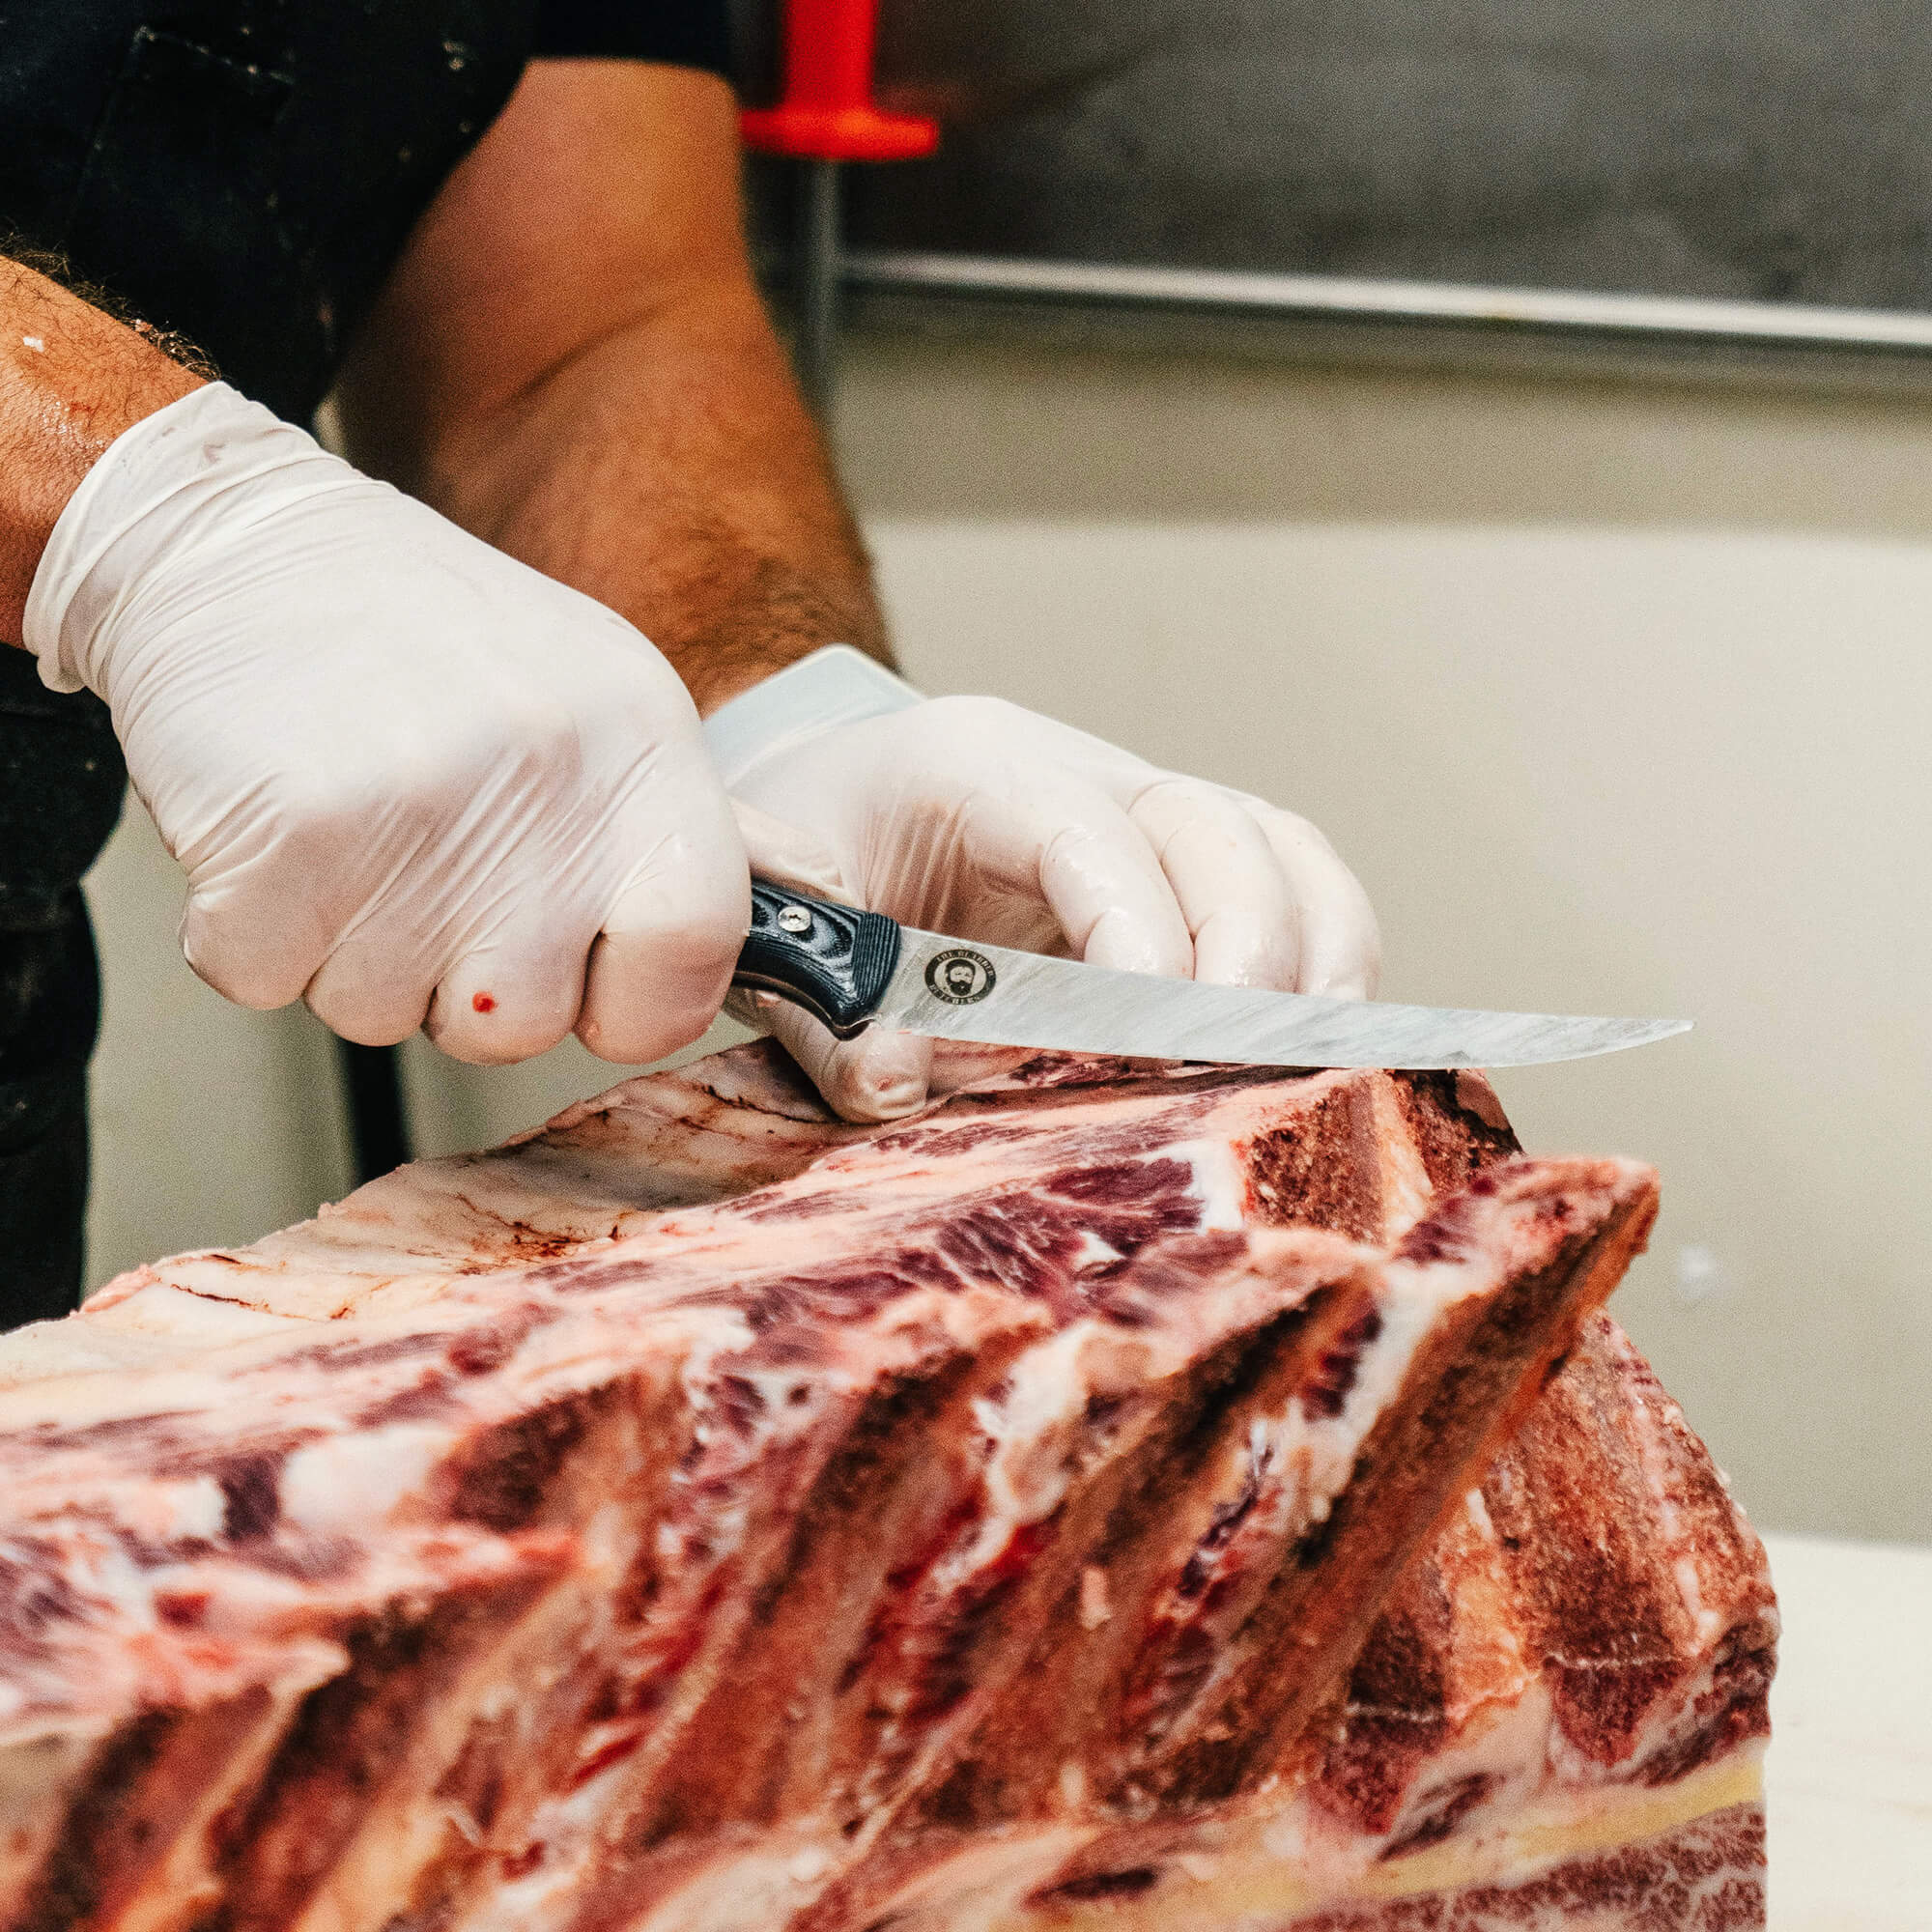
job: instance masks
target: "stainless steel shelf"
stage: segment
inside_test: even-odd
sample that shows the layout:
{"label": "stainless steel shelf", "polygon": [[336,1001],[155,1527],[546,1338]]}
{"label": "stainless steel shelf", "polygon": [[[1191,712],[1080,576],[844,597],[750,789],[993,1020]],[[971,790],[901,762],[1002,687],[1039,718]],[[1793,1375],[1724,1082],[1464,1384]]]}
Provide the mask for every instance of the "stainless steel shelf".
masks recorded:
{"label": "stainless steel shelf", "polygon": [[1355,322],[1797,348],[1932,354],[1932,315],[1750,302],[1298,274],[1273,274],[897,252],[853,251],[844,257],[842,279],[851,290],[1127,309],[1184,310],[1325,322]]}
{"label": "stainless steel shelf", "polygon": [[[1290,361],[1860,392],[1932,394],[1932,314],[1786,304],[1287,273],[1262,273],[853,249],[840,257],[838,281],[844,316],[861,332],[1016,342],[1059,349],[1219,355]],[[765,275],[782,300],[791,278],[788,261],[766,257]]]}

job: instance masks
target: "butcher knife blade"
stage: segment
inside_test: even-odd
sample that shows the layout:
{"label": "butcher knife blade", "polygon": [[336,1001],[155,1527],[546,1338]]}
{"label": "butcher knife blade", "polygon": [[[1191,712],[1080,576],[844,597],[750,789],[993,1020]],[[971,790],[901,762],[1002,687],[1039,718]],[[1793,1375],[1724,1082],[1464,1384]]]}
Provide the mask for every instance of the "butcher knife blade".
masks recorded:
{"label": "butcher knife blade", "polygon": [[1514,1066],[1579,1059],[1645,1044],[1689,1030],[1686,1020],[1570,1016],[1429,1008],[1223,986],[1119,971],[937,934],[754,880],[753,923],[734,976],[735,985],[778,995],[809,1010],[840,1037],[851,1037],[872,1023],[931,1037],[1000,1045],[1222,1064],[1413,1069]]}

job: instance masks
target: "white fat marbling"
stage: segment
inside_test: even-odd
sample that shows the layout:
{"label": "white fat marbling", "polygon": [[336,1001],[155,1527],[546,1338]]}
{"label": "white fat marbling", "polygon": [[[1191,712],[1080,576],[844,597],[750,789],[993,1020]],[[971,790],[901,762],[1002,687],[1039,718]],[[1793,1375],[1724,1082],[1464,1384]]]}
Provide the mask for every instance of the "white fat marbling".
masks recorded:
{"label": "white fat marbling", "polygon": [[1164,1150],[1151,1158],[1184,1158],[1189,1164],[1193,1179],[1193,1191],[1201,1203],[1200,1227],[1205,1232],[1236,1232],[1244,1228],[1248,1179],[1245,1166],[1236,1156],[1236,1149],[1224,1140],[1191,1140]]}
{"label": "white fat marbling", "polygon": [[300,1528],[323,1533],[365,1533],[387,1518],[397,1505],[420,1493],[431,1471],[450,1447],[453,1434],[444,1427],[400,1424],[382,1429],[327,1438],[298,1448],[287,1460],[280,1477],[282,1516]]}

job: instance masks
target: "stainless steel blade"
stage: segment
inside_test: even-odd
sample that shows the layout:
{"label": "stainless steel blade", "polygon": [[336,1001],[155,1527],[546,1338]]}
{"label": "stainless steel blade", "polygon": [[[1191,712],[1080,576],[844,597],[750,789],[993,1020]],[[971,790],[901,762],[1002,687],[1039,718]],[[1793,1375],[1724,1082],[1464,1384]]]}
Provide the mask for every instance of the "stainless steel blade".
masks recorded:
{"label": "stainless steel blade", "polygon": [[1213,1063],[1319,1067],[1364,1066],[1410,1069],[1514,1066],[1573,1060],[1638,1046],[1689,1030],[1685,1020],[1546,1015],[1360,1002],[1207,984],[1122,972],[905,928],[901,956],[879,1010],[879,1023],[919,1034],[994,1044]]}

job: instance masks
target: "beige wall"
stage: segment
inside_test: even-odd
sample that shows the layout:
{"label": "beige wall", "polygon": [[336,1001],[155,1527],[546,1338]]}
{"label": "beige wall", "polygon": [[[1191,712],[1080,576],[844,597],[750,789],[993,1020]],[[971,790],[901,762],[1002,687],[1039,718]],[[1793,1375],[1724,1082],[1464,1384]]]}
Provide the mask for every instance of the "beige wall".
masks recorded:
{"label": "beige wall", "polygon": [[[1932,724],[1932,407],[1747,392],[1359,373],[924,345],[863,345],[842,392],[841,444],[911,671],[934,689],[994,689],[1118,738],[1159,759],[1264,791],[1316,816],[1367,879],[1385,922],[1388,993],[1411,999],[1694,1014],[1697,1035],[1627,1059],[1504,1077],[1504,1097],[1533,1147],[1641,1153],[1664,1171],[1666,1213],[1620,1310],[1767,1524],[1932,1539],[1932,1444],[1923,1397],[1932,1351],[1925,1093],[1932,1058],[1926,744]],[[236,1014],[192,981],[171,952],[178,886],[144,823],[128,824],[95,879],[110,965],[109,1023],[99,1067],[95,1273],[185,1243],[246,1238],[341,1187],[343,1155],[326,1041],[303,1014]],[[574,1048],[527,1068],[482,1075],[412,1049],[411,1075],[427,1141],[440,1148],[495,1137],[602,1083],[605,1070]]]}

